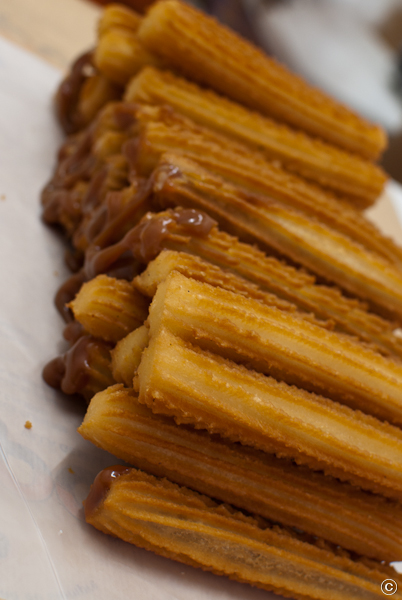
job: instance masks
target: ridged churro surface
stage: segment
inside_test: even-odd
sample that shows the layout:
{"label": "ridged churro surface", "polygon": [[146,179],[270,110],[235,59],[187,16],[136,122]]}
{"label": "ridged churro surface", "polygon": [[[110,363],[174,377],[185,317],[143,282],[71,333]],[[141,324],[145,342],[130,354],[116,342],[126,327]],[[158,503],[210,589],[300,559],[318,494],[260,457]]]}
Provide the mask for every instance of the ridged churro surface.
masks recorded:
{"label": "ridged churro surface", "polygon": [[102,531],[167,557],[251,584],[261,588],[303,600],[326,598],[330,600],[342,600],[346,597],[350,600],[374,600],[383,597],[380,588],[381,582],[389,571],[383,567],[372,568],[301,541],[280,528],[267,526],[186,489],[131,469],[127,470],[113,467],[99,474],[85,503],[86,520]]}
{"label": "ridged churro surface", "polygon": [[181,153],[222,178],[241,187],[251,193],[263,195],[270,199],[275,199],[307,214],[355,239],[369,249],[373,249],[393,261],[402,264],[402,250],[394,242],[387,238],[359,211],[346,202],[286,171],[275,163],[265,160],[260,152],[251,151],[246,147],[207,130],[204,126],[196,126],[188,119],[184,119],[169,110],[161,109],[154,119],[143,122],[142,110],[138,110],[138,116],[140,135],[130,142],[132,148],[131,163],[139,174],[148,176],[157,165],[162,154],[169,152]]}
{"label": "ridged churro surface", "polygon": [[105,275],[100,275],[94,279],[84,284],[75,298],[70,305],[75,317],[87,331],[106,341],[116,342],[141,325],[147,316],[147,301],[129,282],[109,277]]}
{"label": "ridged churro surface", "polygon": [[209,86],[238,101],[265,114],[271,114],[282,120],[338,145],[371,158],[376,158],[385,147],[386,137],[380,127],[370,124],[339,103],[313,88],[246,41],[211,18],[179,0],[168,0],[153,5],[139,27],[138,36],[147,48],[164,59],[167,63],[189,77]]}
{"label": "ridged churro surface", "polygon": [[100,36],[94,52],[94,62],[101,73],[108,77],[108,79],[122,86],[133,76],[137,74],[144,66],[151,65],[160,66],[161,62],[156,55],[148,51],[138,39],[136,33],[129,29],[118,27],[112,27],[103,32]]}
{"label": "ridged churro surface", "polygon": [[154,173],[154,194],[161,207],[183,206],[205,211],[218,221],[220,227],[244,241],[268,248],[307,268],[321,277],[334,283],[383,311],[402,319],[402,271],[379,255],[366,250],[352,239],[301,213],[260,196],[246,193],[240,188],[228,183],[180,155],[169,154],[162,157],[160,166]]}
{"label": "ridged churro surface", "polygon": [[105,6],[98,23],[98,35],[101,36],[107,31],[116,27],[131,31],[136,32],[141,22],[141,16],[133,10],[117,3]]}
{"label": "ridged churro surface", "polygon": [[70,348],[43,368],[45,382],[68,394],[81,394],[90,405],[79,432],[93,443],[151,474],[115,466],[100,473],[85,504],[86,520],[103,531],[170,558],[300,600],[372,600],[383,597],[381,581],[399,578],[386,564],[401,558],[402,500],[402,249],[371,224],[360,210],[373,205],[388,179],[376,161],[386,145],[386,133],[303,81],[236,34],[182,0],[157,0],[144,16],[116,4],[108,5],[100,19],[96,47],[77,59],[56,94],[56,112],[67,137],[60,149],[54,174],[42,193],[43,221],[63,229],[69,244],[65,259],[73,274],[59,289],[54,302],[66,322],[62,335]]}
{"label": "ridged churro surface", "polygon": [[[313,314],[322,321],[329,321],[333,323],[336,330],[351,334],[370,344],[383,353],[402,358],[402,340],[395,335],[396,324],[386,320],[373,313],[369,312],[363,303],[343,296],[337,288],[316,284],[313,277],[265,254],[256,247],[242,243],[236,238],[214,227],[200,235],[190,235],[180,222],[181,208],[154,214],[148,213],[137,226],[126,237],[122,249],[130,247],[135,257],[140,261],[147,263],[156,257],[163,248],[193,254],[221,268],[227,273],[232,273],[255,285],[264,292],[274,293],[278,298],[285,299],[302,311]],[[155,294],[157,284],[162,280],[156,273],[149,277],[147,269],[135,279],[135,284],[141,292],[151,297]],[[157,269],[157,265],[164,260],[162,255],[149,269]]]}
{"label": "ridged churro surface", "polygon": [[92,399],[84,420],[78,431],[87,439],[121,459],[153,475],[165,477],[174,482],[256,514],[320,537],[353,551],[376,559],[393,561],[401,557],[402,509],[400,505],[360,491],[353,487],[271,455],[255,452],[248,448],[222,440],[216,436],[212,438],[203,432],[177,426],[172,420],[155,415],[138,401],[135,393],[120,386],[114,386],[98,394]]}
{"label": "ridged churro surface", "polygon": [[167,71],[161,71],[151,67],[145,67],[129,84],[125,93],[125,99],[129,102],[139,102],[143,104],[168,105],[180,114],[184,115],[213,131],[223,134],[235,143],[240,142],[263,155],[266,159],[278,162],[287,170],[343,195],[351,202],[360,208],[368,207],[377,199],[386,181],[386,176],[381,168],[362,158],[342,150],[271,120],[207,89],[202,88]]}
{"label": "ridged churro surface", "polygon": [[142,352],[148,344],[149,340],[149,334],[148,329],[144,324],[130,333],[118,342],[112,352],[112,371],[115,382],[123,383],[128,387],[132,387],[133,383],[133,379],[137,369],[141,361]]}
{"label": "ridged churro surface", "polygon": [[149,406],[155,412],[175,417],[178,423],[190,424],[267,452],[290,458],[371,491],[402,500],[402,435],[401,430],[347,407],[256,373],[214,354],[202,351],[163,328],[151,337],[150,345],[143,353],[138,373],[139,400]]}
{"label": "ridged churro surface", "polygon": [[149,321],[151,335],[162,323],[183,338],[259,371],[341,402],[396,424],[402,424],[402,364],[383,357],[351,338],[323,328],[302,318],[296,313],[290,313],[239,294],[192,279],[173,271],[158,288],[150,308]]}

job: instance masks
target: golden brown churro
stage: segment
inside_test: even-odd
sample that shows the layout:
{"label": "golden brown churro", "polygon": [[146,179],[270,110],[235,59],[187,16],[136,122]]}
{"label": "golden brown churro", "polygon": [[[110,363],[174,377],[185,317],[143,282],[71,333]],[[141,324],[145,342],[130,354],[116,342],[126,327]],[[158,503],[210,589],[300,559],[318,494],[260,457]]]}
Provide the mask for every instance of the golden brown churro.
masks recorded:
{"label": "golden brown churro", "polygon": [[149,345],[143,353],[138,373],[139,400],[155,412],[174,417],[179,424],[190,424],[213,433],[219,433],[224,437],[282,457],[286,457],[363,488],[398,500],[402,500],[402,433],[400,429],[347,407],[247,369],[217,355],[205,351],[179,338],[163,327],[151,337]]}
{"label": "golden brown churro", "polygon": [[85,330],[103,340],[113,342],[117,342],[142,324],[147,317],[148,305],[146,299],[128,282],[103,275],[99,276],[84,284],[75,298],[69,305],[73,312],[76,320],[81,323]]}
{"label": "golden brown churro", "polygon": [[148,51],[138,39],[136,33],[128,29],[124,29],[120,27],[112,27],[101,34],[94,52],[94,62],[99,71],[103,74],[110,80],[122,86],[133,76],[139,72],[144,66],[149,65],[159,66],[163,63],[156,55]]}
{"label": "golden brown churro", "polygon": [[[176,209],[155,214],[149,213],[118,243],[96,253],[89,260],[89,267],[94,273],[107,272],[122,255],[130,250],[139,263],[146,264],[155,259],[144,272],[135,279],[135,285],[145,296],[153,297],[158,283],[173,269],[183,270],[175,254],[164,252],[158,257],[159,253],[165,248],[179,253],[185,264],[189,265],[190,258],[182,256],[184,252],[200,258],[223,269],[227,274],[231,273],[256,286],[253,297],[262,298],[261,293],[267,292],[287,301],[303,312],[312,313],[322,322],[331,322],[337,331],[351,334],[370,344],[383,354],[402,358],[402,340],[395,335],[396,324],[386,320],[371,312],[362,303],[344,296],[335,288],[316,284],[313,277],[265,254],[255,247],[240,242],[234,237],[219,230],[211,219],[202,212]],[[195,276],[198,267],[194,264],[191,276]],[[205,271],[204,267],[198,270],[201,276]],[[191,220],[193,229],[188,228]]]}
{"label": "golden brown churro", "polygon": [[190,118],[194,122],[211,130],[223,135],[234,144],[241,143],[271,161],[279,162],[287,170],[343,195],[358,207],[363,208],[373,204],[383,188],[387,177],[382,169],[366,160],[284,126],[223,97],[218,95],[211,90],[202,88],[169,72],[146,67],[130,82],[124,96],[126,101],[157,105],[169,105],[178,113]]}
{"label": "golden brown churro", "polygon": [[[380,587],[382,581],[391,574],[396,579],[393,571],[378,564],[368,566],[337,554],[328,548],[323,549],[302,541],[288,531],[237,513],[225,505],[219,505],[209,499],[185,488],[181,488],[165,480],[159,480],[134,469],[126,469],[118,466],[104,470],[98,476],[85,503],[86,520],[100,530],[167,557],[251,584],[258,587],[302,600],[327,598],[333,600],[378,600],[383,597]],[[398,591],[394,598],[402,598]]]}
{"label": "golden brown churro", "polygon": [[218,221],[221,228],[249,243],[256,243],[261,247],[270,249],[307,268],[321,277],[335,283],[346,291],[367,301],[374,307],[402,320],[402,273],[393,265],[375,253],[366,250],[352,239],[299,212],[274,201],[268,201],[265,197],[249,194],[200,167],[194,162],[178,154],[169,154],[162,157],[160,167],[154,172],[154,194],[157,204],[164,208],[178,206],[189,207],[205,211]]}
{"label": "golden brown churro", "polygon": [[149,340],[149,332],[147,327],[143,325],[127,335],[117,343],[111,354],[112,358],[112,371],[115,382],[123,383],[128,387],[132,387],[134,375],[141,361],[142,352],[148,344]]}
{"label": "golden brown churro", "polygon": [[98,36],[100,37],[109,30],[115,28],[121,28],[132,32],[136,32],[141,22],[141,16],[133,10],[120,4],[108,4],[104,9],[98,23]]}
{"label": "golden brown churro", "polygon": [[[292,313],[296,312],[296,306],[286,301],[279,299],[276,295],[264,292],[256,286],[233,274],[224,271],[218,267],[193,255],[171,251],[162,251],[155,260],[150,263],[145,271],[135,278],[133,282],[136,288],[149,297],[153,297],[158,285],[167,278],[171,271],[175,271],[198,281],[242,295],[248,298],[253,298],[268,306],[274,306],[278,309]],[[323,321],[317,321],[312,315],[298,312],[299,316],[324,327],[328,325]]]}
{"label": "golden brown churro", "polygon": [[206,349],[246,365],[250,368],[333,399],[398,425],[402,424],[402,364],[383,357],[348,336],[324,329],[302,318],[296,313],[292,313],[208,284],[196,281],[173,271],[158,288],[151,306],[148,320],[152,337],[162,324],[181,337]]}
{"label": "golden brown churro", "polygon": [[274,199],[292,208],[299,210],[354,239],[368,249],[373,250],[397,264],[402,265],[402,249],[391,240],[382,234],[361,212],[345,202],[304,181],[299,177],[293,176],[277,165],[264,159],[259,152],[251,151],[245,147],[212,132],[203,127],[194,125],[190,120],[183,118],[167,109],[161,109],[152,113],[149,106],[136,111],[140,135],[129,142],[129,162],[139,175],[149,176],[157,165],[162,155],[167,152],[181,153],[217,175],[251,193],[265,196],[270,200]]}
{"label": "golden brown churro", "polygon": [[385,133],[377,126],[372,125],[332,99],[312,87],[234,33],[203,13],[178,0],[168,0],[155,3],[144,18],[137,32],[140,40],[150,51],[163,58],[166,63],[189,77],[209,86],[242,103],[265,114],[272,115],[301,129],[369,158],[376,158],[386,145]]}
{"label": "golden brown churro", "polygon": [[155,415],[138,401],[135,392],[116,385],[93,397],[83,422],[78,431],[87,439],[121,459],[153,475],[160,476],[237,507],[328,540],[347,549],[380,560],[394,560],[401,556],[402,514],[401,505],[364,492],[328,477],[274,456],[256,452],[248,448],[216,438],[212,439],[207,433],[177,426],[171,419]]}

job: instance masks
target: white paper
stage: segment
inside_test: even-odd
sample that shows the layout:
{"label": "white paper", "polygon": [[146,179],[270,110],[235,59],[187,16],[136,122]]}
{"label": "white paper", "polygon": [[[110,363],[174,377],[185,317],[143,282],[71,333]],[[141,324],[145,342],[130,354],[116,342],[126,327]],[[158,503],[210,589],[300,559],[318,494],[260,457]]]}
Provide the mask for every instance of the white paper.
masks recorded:
{"label": "white paper", "polygon": [[[137,600],[269,600],[273,595],[162,558],[101,534],[83,521],[82,504],[98,471],[119,461],[83,440],[76,431],[84,415],[84,405],[54,391],[42,381],[41,371],[45,363],[61,351],[62,322],[53,305],[54,293],[68,274],[63,262],[63,245],[61,239],[41,222],[39,198],[41,189],[50,177],[61,137],[52,112],[52,96],[61,77],[60,73],[31,55],[0,38],[0,274],[1,278],[0,315],[0,598],[4,600],[55,600],[80,598],[103,600],[130,598]],[[32,422],[32,430],[23,427],[27,420]]]}
{"label": "white paper", "polygon": [[[68,274],[63,262],[63,245],[61,239],[41,222],[39,199],[41,189],[50,177],[61,136],[52,113],[51,100],[61,75],[46,64],[0,38],[0,262],[1,266],[0,323],[0,598],[4,600],[61,600],[73,599],[108,600],[128,598],[138,600],[266,600],[277,596],[161,558],[100,533],[84,523],[81,505],[98,470],[119,461],[82,439],[76,431],[84,415],[84,405],[54,391],[42,381],[41,370],[45,363],[61,352],[62,321],[53,305],[54,293]],[[32,422],[32,430],[23,427],[27,420]]]}

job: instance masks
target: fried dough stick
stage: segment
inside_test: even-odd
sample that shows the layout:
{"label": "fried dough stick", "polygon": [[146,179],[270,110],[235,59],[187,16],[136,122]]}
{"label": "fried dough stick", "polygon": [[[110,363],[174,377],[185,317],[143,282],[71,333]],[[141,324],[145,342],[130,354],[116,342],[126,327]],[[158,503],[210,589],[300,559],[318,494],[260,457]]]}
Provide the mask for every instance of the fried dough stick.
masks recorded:
{"label": "fried dough stick", "polygon": [[122,86],[145,65],[160,65],[161,61],[141,44],[137,38],[137,32],[142,20],[141,16],[133,10],[117,4],[113,4],[105,7],[98,25],[98,41],[94,53],[94,61],[99,71],[111,80]]}
{"label": "fried dough stick", "polygon": [[[226,262],[216,257],[207,255],[201,240],[195,239],[194,245],[183,240],[175,240],[173,235],[165,238],[161,245],[183,248],[184,252],[179,252],[172,250],[163,250],[134,281],[136,288],[146,296],[153,297],[159,283],[165,280],[171,271],[175,270],[191,278],[254,298],[266,304],[287,310],[293,310],[297,307],[305,318],[325,328],[332,328],[341,333],[351,333],[370,345],[376,352],[402,359],[402,341],[393,332],[392,324],[367,311],[357,302],[343,297],[339,294],[332,294],[333,290],[324,286],[319,286],[309,281],[307,275],[303,283],[303,273],[298,277],[297,271],[292,282],[290,278],[292,271],[290,267],[264,256],[273,273],[271,284],[269,270],[263,272],[267,281],[266,287],[270,287],[280,297],[275,285],[276,269],[286,271],[279,284],[283,286],[282,295],[286,295],[287,286],[293,290],[295,304],[280,306],[279,301],[274,302],[257,286],[248,282],[246,278],[246,261],[243,259],[242,268],[229,259],[236,255],[236,250],[228,257]],[[316,296],[317,301],[332,303],[339,298],[339,305],[335,304],[337,312],[325,305],[312,312],[319,317],[313,320],[310,313],[305,314],[306,308],[303,299],[298,298],[298,293],[302,297],[304,291],[307,297],[309,293]],[[244,272],[244,276],[222,277],[222,268],[234,273]],[[221,265],[220,274],[211,268],[213,262],[216,266]],[[204,249],[196,255],[186,254],[199,248]],[[198,258],[203,254],[208,257],[208,262]],[[252,274],[248,274],[248,281],[253,279]],[[297,287],[297,281],[302,289]],[[326,321],[321,320],[326,317]]]}
{"label": "fried dough stick", "polygon": [[402,271],[375,253],[368,251],[348,237],[288,207],[260,196],[248,194],[240,188],[230,184],[182,156],[170,154],[164,156],[154,174],[154,196],[157,204],[162,208],[181,206],[205,211],[218,221],[220,227],[245,242],[256,243],[263,248],[268,248],[309,269],[326,280],[336,284],[350,293],[369,302],[371,306],[383,313],[402,319]]}
{"label": "fried dough stick", "polygon": [[[134,168],[139,175],[148,177],[156,166],[162,154],[167,151],[179,151],[213,172],[253,193],[262,194],[301,210],[359,241],[366,247],[374,250],[395,262],[402,264],[402,250],[386,237],[358,211],[345,202],[339,200],[268,162],[258,153],[200,126],[166,108],[147,106],[138,106],[125,103],[114,103],[100,114],[90,145],[92,154],[105,162],[113,154],[123,153],[118,167],[127,171],[124,158],[128,159],[130,173]],[[80,151],[81,155],[73,157],[74,166],[88,161],[88,155]],[[61,164],[59,169],[65,174],[69,169]],[[132,136],[129,145],[125,146],[126,141]],[[108,186],[112,189],[118,189],[118,185]],[[58,182],[52,179],[52,188]],[[126,121],[126,128],[121,127]]]}
{"label": "fried dough stick", "polygon": [[[133,139],[130,143],[130,164],[134,165],[138,175],[149,176],[157,165],[162,155],[167,152],[181,153],[213,173],[253,194],[259,194],[281,202],[306,214],[345,234],[369,249],[375,251],[396,264],[402,265],[402,250],[392,239],[388,238],[358,210],[348,203],[334,197],[315,186],[309,184],[299,177],[293,176],[278,166],[265,160],[261,155],[211,132],[203,127],[192,124],[189,120],[162,109],[153,121],[148,120],[142,124],[139,139]],[[142,119],[141,111],[138,110],[138,120]]]}
{"label": "fried dough stick", "polygon": [[402,506],[381,497],[362,492],[353,487],[285,460],[253,451],[249,448],[211,437],[203,432],[176,426],[173,420],[154,415],[148,408],[138,403],[136,392],[116,385],[96,395],[92,399],[83,422],[78,431],[84,438],[121,459],[153,475],[160,476],[247,511],[325,539],[345,548],[378,560],[395,561],[401,556]]}
{"label": "fried dough stick", "polygon": [[344,151],[266,118],[208,90],[199,87],[169,72],[146,66],[128,85],[124,97],[126,101],[157,105],[168,105],[180,114],[190,118],[194,122],[219,134],[223,134],[235,143],[241,143],[263,156],[267,160],[279,162],[285,169],[345,196],[348,201],[360,208],[364,208],[373,204],[381,192],[386,181],[386,176],[381,168],[362,158]]}
{"label": "fried dough stick", "polygon": [[99,71],[111,81],[123,87],[130,78],[138,73],[144,66],[151,65],[158,67],[164,64],[154,53],[148,51],[144,45],[139,41],[136,33],[128,29],[118,26],[109,28],[100,34],[94,53],[94,62]]}
{"label": "fried dough stick", "polygon": [[120,340],[116,345],[112,352],[112,372],[115,382],[119,383],[123,383],[129,388],[133,388],[133,379],[141,360],[141,356],[143,351],[147,346],[149,342],[149,331],[147,325],[142,325]]}
{"label": "fried dough stick", "polygon": [[105,6],[100,17],[98,25],[98,36],[100,37],[105,33],[111,29],[120,28],[136,33],[141,22],[141,15],[133,10],[126,7],[120,4],[110,4]]}
{"label": "fried dough stick", "polygon": [[[158,285],[164,281],[173,270],[188,277],[215,287],[219,287],[258,301],[269,306],[273,306],[286,312],[294,313],[298,310],[295,305],[280,299],[276,295],[261,291],[258,287],[235,275],[226,272],[214,265],[197,257],[186,253],[164,250],[148,266],[146,270],[135,278],[134,283],[135,287],[147,296],[153,297]],[[311,315],[305,313],[297,312],[299,316],[323,327],[331,328],[332,324],[317,320]]]}
{"label": "fried dough stick", "polygon": [[169,0],[153,4],[142,21],[137,33],[140,41],[152,52],[159,56],[170,66],[233,99],[265,114],[270,115],[330,142],[369,158],[377,158],[386,145],[386,136],[381,128],[366,121],[339,103],[312,87],[252,45],[205,14],[178,0]]}
{"label": "fried dough stick", "polygon": [[[136,470],[117,466],[103,470],[96,478],[85,504],[86,521],[102,531],[166,557],[259,587],[302,600],[368,600],[378,600],[383,597],[380,587],[381,581],[390,576],[399,580],[392,569],[373,563],[367,565],[331,550],[307,543],[285,529],[245,516],[226,505],[219,505],[207,497],[177,486],[165,479],[161,480]],[[398,591],[395,598],[402,598]]]}
{"label": "fried dough stick", "polygon": [[180,337],[258,371],[340,402],[398,425],[402,425],[402,364],[384,357],[350,337],[327,330],[301,318],[297,313],[290,313],[229,291],[200,282],[173,271],[158,288],[151,305],[148,319],[151,335],[163,324]]}
{"label": "fried dough stick", "polygon": [[148,304],[145,297],[136,290],[131,283],[104,275],[100,275],[90,281],[84,283],[76,297],[69,305],[73,312],[76,320],[91,334],[106,341],[117,342],[142,324],[148,315]]}
{"label": "fried dough stick", "polygon": [[368,490],[400,501],[402,497],[402,433],[400,429],[347,407],[247,369],[219,356],[202,350],[177,337],[164,327],[152,335],[148,348],[144,350],[138,372],[139,401],[150,407],[154,412],[174,417],[178,424],[190,424],[199,429],[206,429],[211,433],[217,433],[230,440],[290,459]]}
{"label": "fried dough stick", "polygon": [[[402,340],[393,333],[397,326],[373,313],[368,312],[366,306],[357,300],[345,297],[336,289],[316,284],[313,277],[284,263],[266,255],[256,247],[241,243],[238,239],[219,230],[204,212],[175,209],[155,214],[149,213],[117,243],[94,254],[88,262],[88,267],[94,275],[108,271],[120,256],[130,250],[139,263],[146,264],[155,259],[151,265],[133,282],[144,295],[152,297],[158,285],[172,269],[181,269],[173,252],[180,252],[180,261],[189,268],[191,257],[183,257],[184,252],[200,258],[256,286],[263,292],[272,294],[294,305],[303,312],[312,313],[322,322],[332,322],[337,331],[351,334],[370,344],[383,354],[402,358]],[[193,264],[191,272],[203,274],[206,267]],[[156,258],[164,248],[172,250]],[[189,230],[189,221],[193,222],[193,230]],[[191,212],[190,219],[186,215]]]}

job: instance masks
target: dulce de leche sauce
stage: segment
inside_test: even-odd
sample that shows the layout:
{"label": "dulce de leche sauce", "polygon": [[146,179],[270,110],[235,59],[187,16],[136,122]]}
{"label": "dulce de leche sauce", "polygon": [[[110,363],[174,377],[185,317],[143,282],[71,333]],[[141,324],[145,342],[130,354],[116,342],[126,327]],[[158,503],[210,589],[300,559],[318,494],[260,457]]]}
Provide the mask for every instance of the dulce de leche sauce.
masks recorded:
{"label": "dulce de leche sauce", "polygon": [[97,476],[91,488],[88,496],[84,503],[85,515],[86,520],[89,521],[92,515],[103,502],[115,480],[121,476],[130,472],[130,468],[119,465],[115,465],[101,471]]}
{"label": "dulce de leche sauce", "polygon": [[85,386],[90,375],[89,355],[92,349],[101,342],[88,335],[84,335],[79,337],[71,348],[65,354],[54,359],[47,364],[43,370],[42,375],[46,383],[53,388],[60,389],[67,394],[79,393]]}
{"label": "dulce de leche sauce", "polygon": [[62,82],[57,92],[55,100],[55,107],[58,118],[66,134],[70,134],[74,132],[79,128],[81,124],[75,112],[81,89],[87,77],[87,72],[92,66],[92,52],[87,52],[78,58],[74,63],[69,74]]}
{"label": "dulce de leche sauce", "polygon": [[204,212],[193,209],[178,208],[159,214],[148,213],[139,224],[130,230],[121,241],[117,243],[92,254],[88,253],[85,265],[86,278],[94,278],[97,274],[106,272],[120,256],[130,250],[135,259],[146,264],[156,257],[162,249],[164,240],[170,235],[206,237],[217,222]]}

